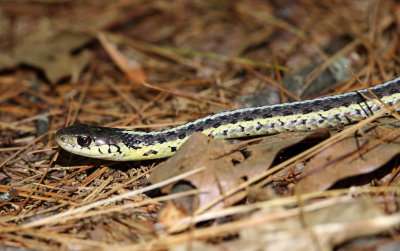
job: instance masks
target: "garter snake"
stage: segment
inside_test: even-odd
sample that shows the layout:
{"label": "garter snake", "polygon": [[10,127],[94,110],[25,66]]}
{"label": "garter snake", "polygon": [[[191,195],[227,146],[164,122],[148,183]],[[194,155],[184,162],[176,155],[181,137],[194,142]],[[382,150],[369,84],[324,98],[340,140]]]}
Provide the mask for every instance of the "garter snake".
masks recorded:
{"label": "garter snake", "polygon": [[[217,139],[237,138],[241,137],[273,134],[288,131],[308,131],[322,128],[326,128],[349,124],[362,120],[380,111],[384,105],[377,100],[366,89],[315,99],[288,103],[240,109],[214,114],[167,130],[150,132],[142,132],[113,128],[77,124],[58,130],[55,136],[57,143],[65,150],[75,154],[94,158],[121,161],[163,158],[173,155],[186,140],[195,132],[200,132]],[[400,77],[371,88],[370,89],[381,101],[390,106],[400,102]]]}

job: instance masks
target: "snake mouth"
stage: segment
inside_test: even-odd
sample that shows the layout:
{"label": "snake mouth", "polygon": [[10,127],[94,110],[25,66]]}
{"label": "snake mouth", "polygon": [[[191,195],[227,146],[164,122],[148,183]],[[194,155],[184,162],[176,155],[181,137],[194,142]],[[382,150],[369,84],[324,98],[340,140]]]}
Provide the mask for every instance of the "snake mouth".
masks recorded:
{"label": "snake mouth", "polygon": [[78,155],[80,153],[76,152],[78,149],[82,149],[81,148],[79,145],[75,144],[73,139],[70,137],[65,136],[56,134],[55,137],[57,144],[63,149],[70,152],[70,151],[74,151],[75,154],[75,151]]}
{"label": "snake mouth", "polygon": [[60,147],[64,150],[68,152],[71,152],[78,155],[91,158],[106,159],[111,159],[114,157],[113,154],[101,152],[100,148],[98,147],[83,147],[73,142],[73,141],[74,140],[67,137],[62,136],[60,137],[56,137],[56,141]]}

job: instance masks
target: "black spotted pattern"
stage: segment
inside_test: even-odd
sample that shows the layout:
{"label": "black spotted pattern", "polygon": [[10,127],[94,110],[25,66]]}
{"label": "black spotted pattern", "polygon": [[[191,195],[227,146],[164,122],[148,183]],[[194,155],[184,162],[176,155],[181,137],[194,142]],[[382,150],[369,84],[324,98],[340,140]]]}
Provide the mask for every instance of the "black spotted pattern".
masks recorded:
{"label": "black spotted pattern", "polygon": [[158,151],[154,150],[149,150],[149,151],[143,154],[143,156],[155,155],[159,152]]}

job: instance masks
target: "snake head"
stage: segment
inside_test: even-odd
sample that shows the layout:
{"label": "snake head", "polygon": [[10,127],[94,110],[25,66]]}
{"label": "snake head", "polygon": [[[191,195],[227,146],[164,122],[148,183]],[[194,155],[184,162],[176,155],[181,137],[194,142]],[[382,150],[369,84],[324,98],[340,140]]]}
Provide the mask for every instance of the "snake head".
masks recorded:
{"label": "snake head", "polygon": [[83,156],[95,158],[118,160],[118,156],[123,157],[126,150],[126,145],[121,142],[120,133],[124,131],[123,129],[110,128],[95,126],[90,126],[83,124],[77,124],[58,130],[55,135],[56,141],[60,147],[67,151]]}

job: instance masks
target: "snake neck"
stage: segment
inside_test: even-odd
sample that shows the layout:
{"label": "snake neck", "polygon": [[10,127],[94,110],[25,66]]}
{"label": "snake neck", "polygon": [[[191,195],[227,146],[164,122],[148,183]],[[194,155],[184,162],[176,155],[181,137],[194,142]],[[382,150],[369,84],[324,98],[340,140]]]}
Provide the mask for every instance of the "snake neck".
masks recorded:
{"label": "snake neck", "polygon": [[[197,132],[201,132],[209,136],[220,139],[277,133],[287,131],[306,131],[321,128],[331,127],[353,123],[372,115],[378,111],[382,105],[366,90],[364,89],[343,94],[296,102],[257,107],[246,108],[219,113],[202,118],[171,129],[144,133],[135,131],[122,131],[126,138],[124,143],[133,146],[136,144],[147,145],[162,144],[168,142],[179,142],[184,139]],[[393,105],[399,102],[400,77],[375,87],[370,87],[370,91],[389,106]]]}

